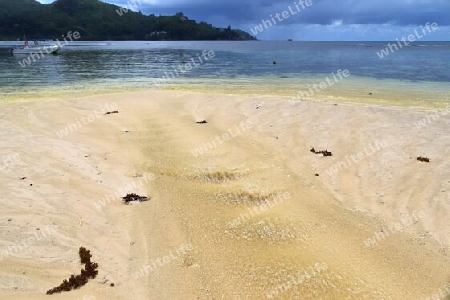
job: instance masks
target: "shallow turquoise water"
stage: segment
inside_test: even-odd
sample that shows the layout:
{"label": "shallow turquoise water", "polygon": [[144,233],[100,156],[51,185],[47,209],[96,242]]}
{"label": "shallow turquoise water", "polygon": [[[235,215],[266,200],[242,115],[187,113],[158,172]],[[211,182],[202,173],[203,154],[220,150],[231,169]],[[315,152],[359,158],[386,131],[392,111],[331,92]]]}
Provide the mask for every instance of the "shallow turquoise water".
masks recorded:
{"label": "shallow turquoise water", "polygon": [[[251,42],[124,42],[78,43],[64,47],[59,55],[48,55],[26,64],[27,56],[11,56],[7,50],[0,51],[0,95],[18,95],[43,89],[62,90],[79,90],[85,88],[103,90],[114,88],[155,88],[212,85],[228,90],[253,89],[262,84],[274,86],[260,89],[283,93],[283,88],[291,93],[292,89],[306,90],[314,84],[333,76],[339,70],[348,70],[351,75],[332,87],[327,92],[349,91],[358,87],[371,92],[378,87],[385,89],[389,87],[407,92],[419,85],[435,98],[445,100],[450,90],[450,42],[427,42],[419,43],[414,47],[405,47],[381,59],[377,54],[386,46],[387,42],[267,42],[253,41]],[[8,43],[2,42],[0,46],[6,47]]]}

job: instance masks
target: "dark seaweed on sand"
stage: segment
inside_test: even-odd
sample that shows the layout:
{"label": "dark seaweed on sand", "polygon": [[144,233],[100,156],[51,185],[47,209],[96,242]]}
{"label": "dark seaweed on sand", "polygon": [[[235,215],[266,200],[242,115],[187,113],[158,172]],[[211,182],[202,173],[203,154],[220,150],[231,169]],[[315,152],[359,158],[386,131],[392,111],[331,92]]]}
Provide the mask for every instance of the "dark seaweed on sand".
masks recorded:
{"label": "dark seaweed on sand", "polygon": [[117,111],[118,110],[114,111],[109,111],[105,113],[105,115],[114,114],[120,113]]}
{"label": "dark seaweed on sand", "polygon": [[425,157],[423,157],[419,156],[418,158],[417,156],[417,160],[423,162],[430,162],[429,158]]}
{"label": "dark seaweed on sand", "polygon": [[83,247],[79,247],[79,253],[80,259],[82,264],[85,264],[85,268],[81,270],[81,274],[77,275],[73,275],[67,280],[63,280],[62,284],[54,288],[47,291],[46,294],[49,295],[56,293],[59,293],[63,291],[69,291],[73,289],[77,289],[82,286],[86,284],[90,278],[94,279],[98,273],[98,264],[91,262],[91,256],[90,251]]}
{"label": "dark seaweed on sand", "polygon": [[322,154],[324,156],[332,156],[332,152],[330,152],[326,150],[317,151],[313,148],[309,151],[315,154]]}
{"label": "dark seaweed on sand", "polygon": [[134,193],[130,193],[132,194],[128,194],[124,197],[122,197],[123,200],[125,204],[129,204],[129,202],[133,201],[144,202],[142,201],[147,201],[149,200],[148,197],[138,195]]}

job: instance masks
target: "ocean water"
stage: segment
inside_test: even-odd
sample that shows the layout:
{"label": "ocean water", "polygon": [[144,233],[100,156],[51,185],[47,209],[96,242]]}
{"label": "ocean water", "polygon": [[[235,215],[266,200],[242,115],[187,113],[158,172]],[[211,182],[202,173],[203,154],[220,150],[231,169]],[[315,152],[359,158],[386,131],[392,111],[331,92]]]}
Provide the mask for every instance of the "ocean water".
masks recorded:
{"label": "ocean water", "polygon": [[[206,89],[236,93],[259,94],[276,94],[294,98],[299,91],[314,98],[343,97],[362,100],[372,98],[405,101],[409,100],[430,102],[450,101],[450,42],[423,42],[391,52],[380,59],[381,52],[389,42],[272,42],[252,41],[248,42],[78,42],[65,46],[58,55],[48,55],[34,60],[25,55],[17,56],[11,55],[8,48],[12,43],[0,42],[0,98],[6,98],[45,92],[96,90],[108,92],[120,89],[160,88],[181,89]],[[320,82],[333,82],[322,89],[316,89]],[[348,70],[350,76],[336,75],[339,70]]]}

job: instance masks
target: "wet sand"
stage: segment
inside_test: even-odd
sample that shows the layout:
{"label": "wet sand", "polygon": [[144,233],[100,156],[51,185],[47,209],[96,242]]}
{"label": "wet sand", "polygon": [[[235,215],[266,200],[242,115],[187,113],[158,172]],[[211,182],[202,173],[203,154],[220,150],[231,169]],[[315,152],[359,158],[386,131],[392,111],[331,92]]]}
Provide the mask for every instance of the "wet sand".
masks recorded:
{"label": "wet sand", "polygon": [[[0,298],[29,299],[84,299],[199,299],[417,299],[437,294],[450,284],[449,239],[450,138],[446,134],[450,124],[449,114],[431,118],[430,111],[387,105],[383,106],[337,101],[301,101],[292,106],[287,97],[236,95],[181,91],[145,91],[74,97],[64,101],[41,98],[1,104],[1,157],[7,157],[0,172],[2,238],[0,244],[0,254],[14,244],[19,251],[0,260]],[[59,295],[46,296],[45,292],[82,268],[77,255],[79,246],[88,247],[99,266],[99,276],[80,289]],[[151,197],[150,201],[124,206],[119,197],[129,191]],[[326,157],[311,152],[312,148],[333,152]],[[430,157],[430,163],[416,161],[417,156]],[[115,107],[120,113],[102,115]],[[427,120],[422,128],[416,127],[419,120]],[[28,239],[43,230],[33,243]],[[196,124],[203,117],[208,123]]]}

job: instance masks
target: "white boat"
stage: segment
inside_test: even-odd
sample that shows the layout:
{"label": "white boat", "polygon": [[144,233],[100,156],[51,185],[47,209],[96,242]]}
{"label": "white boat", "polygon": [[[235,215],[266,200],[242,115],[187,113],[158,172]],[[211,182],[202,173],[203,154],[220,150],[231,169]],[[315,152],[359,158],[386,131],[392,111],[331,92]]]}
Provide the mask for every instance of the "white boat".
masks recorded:
{"label": "white boat", "polygon": [[13,49],[12,52],[14,54],[25,54],[27,55],[34,54],[38,55],[39,53],[40,55],[47,54],[56,54],[60,49],[61,48],[57,45],[53,44],[54,45],[42,46],[26,46]]}

